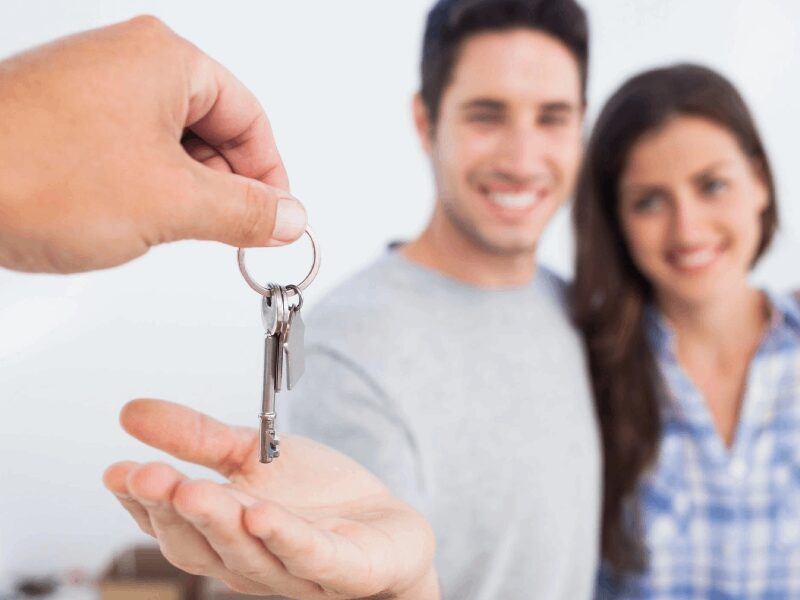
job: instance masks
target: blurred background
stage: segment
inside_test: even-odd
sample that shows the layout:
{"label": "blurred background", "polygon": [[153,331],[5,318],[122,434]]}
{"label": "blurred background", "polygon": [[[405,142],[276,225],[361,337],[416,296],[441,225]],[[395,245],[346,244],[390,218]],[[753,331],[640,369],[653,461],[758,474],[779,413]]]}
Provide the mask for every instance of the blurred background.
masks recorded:
{"label": "blurred background", "polygon": [[[104,467],[120,459],[152,460],[160,457],[127,437],[118,426],[117,413],[126,400],[136,397],[161,397],[188,404],[228,422],[255,425],[260,405],[262,331],[258,296],[248,288],[236,268],[235,249],[212,243],[182,242],[159,248],[133,263],[108,271],[71,276],[43,276],[0,272],[0,584],[23,575],[100,571],[116,551],[145,537],[100,484]],[[424,19],[431,0],[341,0],[192,2],[115,0],[0,2],[0,58],[56,37],[150,12],[224,64],[258,96],[267,111],[291,179],[293,193],[304,202],[322,245],[323,270],[305,295],[309,307],[333,285],[380,254],[389,241],[411,238],[425,224],[433,200],[429,169],[413,132],[409,102],[418,85],[418,62]],[[753,110],[770,153],[779,188],[782,230],[772,251],[754,275],[758,282],[776,288],[800,287],[800,171],[796,163],[800,97],[800,3],[790,0],[581,0],[590,15],[592,33],[589,126],[605,98],[626,78],[641,69],[678,61],[700,61],[719,69],[737,83]],[[249,252],[250,269],[260,278],[287,283],[301,279],[311,262],[306,239],[290,247]],[[566,276],[571,274],[572,242],[567,208],[553,222],[540,249],[540,259]],[[278,397],[278,407],[292,398],[285,393]]]}

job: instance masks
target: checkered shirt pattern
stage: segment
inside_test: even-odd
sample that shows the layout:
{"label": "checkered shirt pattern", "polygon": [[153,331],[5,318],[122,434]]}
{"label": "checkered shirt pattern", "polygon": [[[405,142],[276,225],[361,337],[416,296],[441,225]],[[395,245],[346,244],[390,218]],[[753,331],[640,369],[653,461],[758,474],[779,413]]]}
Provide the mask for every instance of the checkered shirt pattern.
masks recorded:
{"label": "checkered shirt pattern", "polygon": [[727,448],[717,430],[704,399],[676,359],[673,335],[664,320],[653,311],[648,318],[648,335],[662,375],[663,429],[659,458],[640,484],[641,517],[649,560],[645,573],[614,579],[606,565],[601,567],[596,598],[703,599],[800,599],[800,295],[767,294],[773,307],[769,328],[749,367],[740,415],[732,447]]}

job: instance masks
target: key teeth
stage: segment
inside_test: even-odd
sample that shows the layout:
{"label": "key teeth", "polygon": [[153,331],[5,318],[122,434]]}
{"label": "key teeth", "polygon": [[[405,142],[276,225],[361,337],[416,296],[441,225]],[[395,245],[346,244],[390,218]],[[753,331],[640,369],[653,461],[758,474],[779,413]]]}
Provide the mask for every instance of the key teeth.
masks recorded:
{"label": "key teeth", "polygon": [[274,429],[274,416],[261,414],[260,417],[260,445],[261,449],[260,454],[260,462],[266,464],[271,462],[280,456],[280,449],[279,447],[280,441]]}
{"label": "key teeth", "polygon": [[270,454],[273,459],[280,457],[280,440],[277,434],[272,429],[271,434],[271,440],[269,446]]}

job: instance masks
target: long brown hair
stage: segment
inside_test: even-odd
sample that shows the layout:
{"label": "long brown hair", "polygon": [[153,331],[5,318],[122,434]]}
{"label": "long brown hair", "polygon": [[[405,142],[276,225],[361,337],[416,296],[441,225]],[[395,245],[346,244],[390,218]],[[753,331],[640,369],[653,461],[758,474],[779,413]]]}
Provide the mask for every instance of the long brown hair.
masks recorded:
{"label": "long brown hair", "polygon": [[632,147],[644,134],[657,130],[679,115],[700,116],[724,127],[736,138],[743,152],[755,162],[769,190],[770,201],[762,216],[762,237],[754,262],[764,253],[774,234],[778,220],[773,179],[764,147],[745,102],[731,83],[716,72],[702,66],[683,64],[644,72],[627,81],[608,101],[598,118],[589,141],[577,189],[573,216],[576,239],[576,276],[573,292],[574,317],[586,340],[591,377],[604,450],[604,484],[602,518],[602,554],[607,563],[620,573],[645,568],[646,560],[639,523],[637,485],[644,472],[657,458],[661,433],[661,411],[657,391],[661,382],[645,332],[645,310],[653,295],[650,284],[634,264],[618,219],[618,183]]}

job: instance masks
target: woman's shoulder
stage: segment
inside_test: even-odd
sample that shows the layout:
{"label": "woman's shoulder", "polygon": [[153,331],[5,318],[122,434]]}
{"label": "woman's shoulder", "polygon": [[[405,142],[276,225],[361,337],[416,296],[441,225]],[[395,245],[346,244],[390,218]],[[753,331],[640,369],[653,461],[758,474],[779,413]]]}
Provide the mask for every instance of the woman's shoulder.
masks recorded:
{"label": "woman's shoulder", "polygon": [[794,315],[800,324],[800,289],[796,289],[789,293],[788,295],[790,299],[791,307],[794,311]]}
{"label": "woman's shoulder", "polygon": [[785,321],[800,331],[800,289],[784,292],[775,292],[768,289],[767,294],[775,308],[782,313]]}
{"label": "woman's shoulder", "polygon": [[800,288],[782,292],[771,290],[767,290],[768,295],[774,300],[779,300],[782,304],[796,307],[800,307]]}

